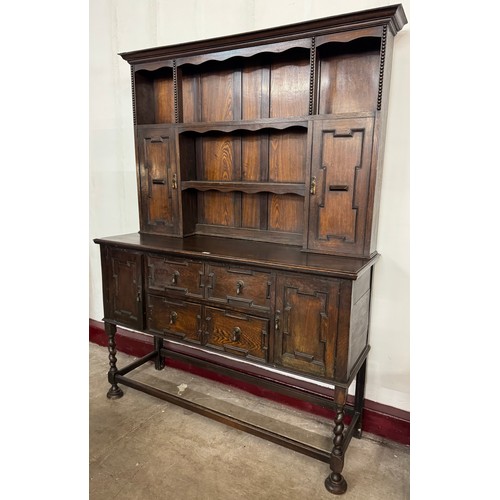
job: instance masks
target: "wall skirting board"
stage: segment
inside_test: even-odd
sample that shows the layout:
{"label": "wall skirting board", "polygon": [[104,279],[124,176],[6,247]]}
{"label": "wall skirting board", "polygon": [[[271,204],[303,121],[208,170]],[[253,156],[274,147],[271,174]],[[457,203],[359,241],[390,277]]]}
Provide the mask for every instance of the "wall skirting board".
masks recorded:
{"label": "wall skirting board", "polygon": [[[406,445],[410,445],[410,413],[402,410],[372,401],[366,399],[363,417],[363,431]],[[233,386],[259,396],[263,397],[318,415],[333,418],[334,412],[319,406],[271,391],[246,382],[233,379],[195,366],[188,363],[175,360],[166,360],[167,365]],[[152,350],[153,338],[143,334],[118,327],[116,337],[116,348],[120,352],[137,357],[141,357],[147,354]],[[89,319],[89,341],[102,346],[107,346],[108,341],[104,329],[104,322]]]}

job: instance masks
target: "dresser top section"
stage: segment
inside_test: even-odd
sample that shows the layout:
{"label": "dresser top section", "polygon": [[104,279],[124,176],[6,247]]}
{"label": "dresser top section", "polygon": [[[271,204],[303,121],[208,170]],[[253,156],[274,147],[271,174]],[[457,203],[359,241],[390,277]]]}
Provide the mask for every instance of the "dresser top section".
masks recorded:
{"label": "dresser top section", "polygon": [[401,4],[387,6],[340,15],[323,18],[272,28],[215,38],[120,53],[120,56],[131,64],[155,61],[161,59],[172,59],[215,51],[231,50],[237,48],[250,47],[251,45],[291,41],[301,38],[344,31],[382,26],[387,26],[393,35],[400,31],[407,22],[406,14]]}
{"label": "dresser top section", "polygon": [[250,242],[243,240],[198,235],[181,238],[134,233],[111,237],[99,238],[94,239],[94,243],[147,252],[165,252],[179,256],[201,259],[208,258],[241,265],[246,264],[283,270],[306,272],[325,276],[349,279],[356,279],[371,267],[379,259],[379,253],[368,259],[309,253],[302,251],[301,247],[262,242]]}

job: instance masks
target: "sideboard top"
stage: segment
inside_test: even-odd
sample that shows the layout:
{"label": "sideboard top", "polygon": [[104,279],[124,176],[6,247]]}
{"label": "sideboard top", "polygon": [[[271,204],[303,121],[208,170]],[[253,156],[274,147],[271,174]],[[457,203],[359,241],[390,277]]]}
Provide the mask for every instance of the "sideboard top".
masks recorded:
{"label": "sideboard top", "polygon": [[160,59],[170,59],[212,52],[252,46],[252,45],[287,41],[305,37],[341,31],[387,25],[394,36],[408,22],[402,4],[392,5],[324,18],[272,28],[208,39],[140,50],[125,52],[118,54],[124,59],[131,64],[154,61]]}
{"label": "sideboard top", "polygon": [[300,247],[264,242],[254,242],[250,244],[244,240],[198,235],[181,238],[135,233],[111,237],[99,238],[94,239],[94,243],[145,252],[166,252],[180,256],[198,259],[212,259],[240,264],[249,264],[264,267],[278,268],[282,270],[306,272],[326,276],[349,279],[356,279],[371,267],[381,256],[377,253],[370,258],[363,258],[327,255],[303,252]]}

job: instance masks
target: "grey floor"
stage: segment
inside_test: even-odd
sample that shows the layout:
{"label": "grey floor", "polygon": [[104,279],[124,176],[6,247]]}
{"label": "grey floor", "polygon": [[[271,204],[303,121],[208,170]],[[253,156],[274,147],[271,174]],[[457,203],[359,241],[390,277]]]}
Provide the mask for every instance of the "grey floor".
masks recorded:
{"label": "grey floor", "polygon": [[[145,500],[218,500],[259,499],[280,500],[331,499],[336,498],[325,490],[323,483],[330,471],[327,464],[253,436],[124,386],[124,398],[109,401],[106,396],[109,385],[107,381],[108,354],[106,348],[89,343],[90,363],[90,413],[89,417],[90,455],[90,500],[130,499]],[[329,421],[184,372],[169,368],[157,372],[150,363],[134,372],[133,378],[153,384],[189,399],[256,423],[264,423],[270,428],[326,449],[330,446],[332,425]],[[409,500],[409,448],[365,434],[362,440],[353,439],[346,454],[344,475],[348,483],[348,492],[340,498],[366,500]],[[130,362],[135,358],[118,353],[118,368]]]}

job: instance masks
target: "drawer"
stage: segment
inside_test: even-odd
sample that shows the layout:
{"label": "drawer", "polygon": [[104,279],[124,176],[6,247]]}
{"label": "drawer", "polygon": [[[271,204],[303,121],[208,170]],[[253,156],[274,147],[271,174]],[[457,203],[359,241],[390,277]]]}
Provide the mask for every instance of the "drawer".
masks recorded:
{"label": "drawer", "polygon": [[201,343],[202,336],[201,305],[188,302],[148,294],[147,297],[147,331],[151,333],[161,334],[196,343]]}
{"label": "drawer", "polygon": [[217,308],[205,307],[205,317],[207,332],[207,345],[214,348],[236,355],[259,361],[267,361],[268,357],[269,327],[269,320],[223,310]]}
{"label": "drawer", "polygon": [[229,266],[220,264],[211,264],[207,266],[207,273],[209,277],[207,288],[207,298],[224,304],[249,308],[255,310],[269,311],[271,306],[271,295],[273,287],[273,276],[268,272],[255,271],[251,269]]}
{"label": "drawer", "polygon": [[156,293],[162,293],[166,292],[190,297],[199,298],[203,298],[203,288],[201,280],[203,273],[203,263],[184,259],[180,259],[169,257],[158,257],[160,256],[146,255],[147,275],[146,283],[147,290]]}

